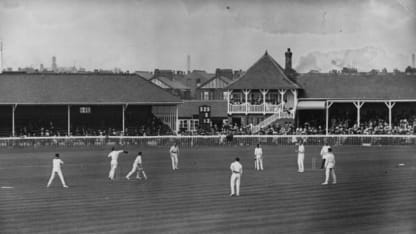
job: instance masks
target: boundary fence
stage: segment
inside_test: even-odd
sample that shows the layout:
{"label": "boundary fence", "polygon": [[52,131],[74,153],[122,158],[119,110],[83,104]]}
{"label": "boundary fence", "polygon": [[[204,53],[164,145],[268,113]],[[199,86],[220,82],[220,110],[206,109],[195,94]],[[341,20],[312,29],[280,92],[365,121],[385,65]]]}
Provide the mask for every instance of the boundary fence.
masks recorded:
{"label": "boundary fence", "polygon": [[233,136],[217,135],[215,136],[148,136],[144,137],[136,136],[94,136],[72,137],[28,137],[22,138],[16,137],[4,138],[0,138],[0,148],[7,148],[11,149],[16,148],[37,148],[46,147],[61,148],[84,147],[109,147],[119,145],[134,145],[152,147],[168,146],[176,142],[182,147],[209,146],[250,146],[259,143],[263,145],[279,145],[284,146],[293,145],[301,140],[307,145],[323,145],[326,141],[331,145],[362,145],[366,146],[377,145],[416,145],[416,135],[235,135]]}

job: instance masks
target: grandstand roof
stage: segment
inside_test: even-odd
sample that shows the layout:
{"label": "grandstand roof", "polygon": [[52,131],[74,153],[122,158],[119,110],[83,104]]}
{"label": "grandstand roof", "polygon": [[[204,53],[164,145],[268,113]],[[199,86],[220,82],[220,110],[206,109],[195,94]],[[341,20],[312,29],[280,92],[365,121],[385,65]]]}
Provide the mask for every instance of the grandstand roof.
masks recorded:
{"label": "grandstand roof", "polygon": [[205,105],[210,106],[211,108],[211,117],[227,117],[227,101],[223,100],[188,100],[190,101],[184,100],[183,103],[178,106],[178,114],[179,118],[192,118],[194,114],[195,115],[199,115],[199,107]]}
{"label": "grandstand roof", "polygon": [[148,81],[135,75],[105,74],[0,74],[0,104],[128,104],[174,104],[181,103],[181,100]]}
{"label": "grandstand roof", "polygon": [[412,99],[416,99],[416,75],[398,75],[390,74],[380,75],[358,74],[353,75],[331,74],[303,74],[296,78],[298,84],[303,88],[300,98],[321,99],[350,99],[373,100],[391,100]]}
{"label": "grandstand roof", "polygon": [[300,88],[298,84],[288,78],[285,73],[284,70],[267,52],[255,63],[251,66],[243,76],[231,84],[226,88],[230,89],[298,89]]}

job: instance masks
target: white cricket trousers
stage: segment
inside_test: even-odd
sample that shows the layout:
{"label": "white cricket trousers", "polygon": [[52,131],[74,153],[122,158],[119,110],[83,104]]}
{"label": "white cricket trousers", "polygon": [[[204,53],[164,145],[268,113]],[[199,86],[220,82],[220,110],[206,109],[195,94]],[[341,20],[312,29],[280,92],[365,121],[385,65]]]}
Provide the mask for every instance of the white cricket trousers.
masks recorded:
{"label": "white cricket trousers", "polygon": [[335,168],[329,167],[326,168],[325,178],[325,182],[323,183],[328,183],[329,181],[330,174],[332,175],[333,183],[336,183],[337,179],[336,180]]}
{"label": "white cricket trousers", "polygon": [[298,172],[304,172],[304,154],[298,154],[297,162],[298,164]]}
{"label": "white cricket trousers", "polygon": [[137,166],[138,165],[134,164],[132,170],[125,176],[128,178],[134,173],[137,171]]}
{"label": "white cricket trousers", "polygon": [[171,156],[172,168],[173,170],[178,169],[178,157],[177,153],[171,153],[170,156]]}
{"label": "white cricket trousers", "polygon": [[240,173],[235,173],[233,172],[231,176],[230,184],[231,188],[231,195],[237,194],[235,195],[239,196],[240,191],[240,187],[241,175]]}
{"label": "white cricket trousers", "polygon": [[256,156],[256,159],[255,164],[256,162],[255,168],[258,170],[263,170],[263,157],[261,156]]}
{"label": "white cricket trousers", "polygon": [[53,181],[55,177],[55,176],[57,173],[59,177],[63,186],[65,187],[66,185],[63,175],[62,171],[60,170],[53,170],[50,178],[47,185],[49,187]]}
{"label": "white cricket trousers", "polygon": [[110,167],[109,178],[112,180],[114,180],[115,174],[116,169],[118,164],[117,162],[111,161]]}

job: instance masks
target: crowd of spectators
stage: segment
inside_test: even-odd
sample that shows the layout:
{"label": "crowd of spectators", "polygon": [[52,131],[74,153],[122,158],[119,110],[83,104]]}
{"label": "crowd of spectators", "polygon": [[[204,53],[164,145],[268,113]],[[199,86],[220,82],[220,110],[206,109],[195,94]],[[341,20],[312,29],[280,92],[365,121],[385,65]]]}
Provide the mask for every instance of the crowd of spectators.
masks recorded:
{"label": "crowd of spectators", "polygon": [[[383,119],[374,119],[361,122],[359,126],[351,120],[345,119],[332,119],[327,133],[335,135],[352,135],[356,134],[369,135],[389,135],[387,134],[403,135],[416,134],[416,116],[413,117],[408,119],[404,118],[399,120],[393,124],[391,130],[387,121]],[[325,126],[316,124],[316,125],[307,122],[300,126],[296,127],[293,123],[287,122],[283,124],[274,124],[260,130],[255,134],[266,135],[325,135],[326,131]],[[238,126],[237,124],[227,124],[220,128],[215,126],[208,130],[199,129],[196,133],[188,133],[182,132],[181,135],[230,135],[228,134],[237,135],[251,135],[253,127],[252,125],[248,125],[245,127]]]}
{"label": "crowd of spectators", "polygon": [[[138,123],[134,126],[128,126],[123,133],[122,128],[112,127],[104,128],[94,127],[90,127],[86,125],[77,125],[75,124],[71,125],[70,136],[123,136],[121,135],[129,136],[146,136],[169,135],[173,134],[170,127],[165,124],[159,119],[154,116],[150,117],[152,118],[147,118],[145,122]],[[23,126],[16,129],[16,135],[20,137],[38,137],[61,136],[67,136],[68,134],[67,129],[63,128],[56,128],[52,121],[46,124],[33,123],[29,123],[27,126]]]}
{"label": "crowd of spectators", "polygon": [[[403,135],[416,134],[416,115],[407,118],[394,119],[391,129],[387,120],[380,118],[366,120],[362,120],[359,126],[351,119],[334,118],[330,120],[328,134],[345,134],[349,135],[358,134],[366,135],[393,134]],[[95,128],[90,128],[86,126],[72,126],[71,131],[71,136],[119,136],[123,135],[130,136],[148,136],[169,135],[173,134],[170,128],[159,119],[154,116],[149,118],[145,122],[132,126],[128,126],[123,132],[121,128],[109,128],[105,129]],[[282,124],[273,124],[267,127],[260,129],[256,134],[267,135],[314,135],[318,134],[322,135],[326,133],[325,126],[311,123],[317,123],[312,121],[303,124],[297,127],[291,122],[286,122]],[[180,132],[179,135],[230,135],[252,135],[253,125],[248,125],[244,127],[235,123],[229,123],[219,127],[215,125],[208,129],[201,128],[196,132],[192,133]],[[54,122],[49,122],[48,124],[42,125],[36,128],[31,124],[18,128],[16,132],[17,136],[26,137],[38,136],[42,137],[55,136],[67,136],[67,129],[59,128],[55,128]]]}
{"label": "crowd of spectators", "polygon": [[416,116],[408,119],[406,118],[400,119],[392,124],[391,129],[387,120],[381,119],[373,119],[365,121],[361,121],[359,126],[355,123],[352,124],[345,120],[343,121],[335,121],[335,125],[334,123],[329,130],[329,134],[360,134],[367,135],[390,134],[399,134],[401,135],[416,134]]}

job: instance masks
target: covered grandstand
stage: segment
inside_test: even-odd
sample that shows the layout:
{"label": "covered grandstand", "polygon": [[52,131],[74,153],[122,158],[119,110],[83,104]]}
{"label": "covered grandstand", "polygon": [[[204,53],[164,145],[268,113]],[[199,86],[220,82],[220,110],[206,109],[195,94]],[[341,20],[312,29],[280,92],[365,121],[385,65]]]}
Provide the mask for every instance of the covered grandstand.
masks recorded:
{"label": "covered grandstand", "polygon": [[416,124],[416,76],[403,74],[362,74],[302,74],[297,77],[296,81],[302,88],[299,94],[299,102],[297,110],[297,126],[304,126],[305,123],[313,121],[315,126],[319,126],[327,132],[341,133],[340,128],[345,129],[357,130],[357,132],[348,132],[352,134],[361,133],[367,128],[375,128],[378,124],[378,131],[385,133],[391,133],[395,128],[404,123],[413,129]]}
{"label": "covered grandstand", "polygon": [[139,76],[133,75],[89,73],[85,74],[50,74],[36,73],[32,74],[20,73],[6,73],[0,75],[0,136],[46,136],[59,135],[63,136],[80,135],[149,135],[169,134],[177,131],[177,107],[181,100]]}

